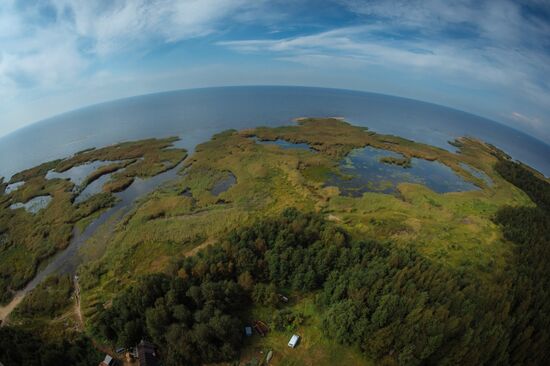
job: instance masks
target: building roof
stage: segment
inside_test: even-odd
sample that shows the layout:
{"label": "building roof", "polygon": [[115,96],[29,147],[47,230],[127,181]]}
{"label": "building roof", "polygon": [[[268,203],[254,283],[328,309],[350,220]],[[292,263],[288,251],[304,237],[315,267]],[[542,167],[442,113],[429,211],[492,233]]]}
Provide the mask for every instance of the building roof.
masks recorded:
{"label": "building roof", "polygon": [[110,355],[106,355],[104,360],[98,365],[103,366],[111,366],[113,363],[113,359]]}
{"label": "building roof", "polygon": [[138,357],[140,366],[157,366],[160,364],[156,353],[155,346],[151,343],[143,340],[139,343],[138,347]]}

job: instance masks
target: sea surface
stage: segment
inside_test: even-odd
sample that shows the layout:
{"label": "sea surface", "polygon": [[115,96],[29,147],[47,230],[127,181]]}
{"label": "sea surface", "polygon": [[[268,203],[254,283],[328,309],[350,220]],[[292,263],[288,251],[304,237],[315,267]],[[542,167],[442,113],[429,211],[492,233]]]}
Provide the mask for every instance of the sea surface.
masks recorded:
{"label": "sea surface", "polygon": [[464,135],[473,136],[494,144],[515,158],[550,176],[550,146],[528,135],[493,121],[460,111],[424,102],[372,93],[322,88],[257,86],[259,87],[230,87],[183,90],[135,97],[96,105],[70,112],[36,123],[0,138],[0,176],[9,177],[19,171],[53,159],[62,158],[87,148],[104,146],[124,141],[153,137],[180,136],[182,140],[176,144],[192,152],[197,144],[209,139],[213,134],[230,128],[239,129],[260,126],[274,126],[290,124],[295,117],[310,116],[337,116],[380,133],[394,134],[417,141],[431,144],[454,151],[448,141]]}

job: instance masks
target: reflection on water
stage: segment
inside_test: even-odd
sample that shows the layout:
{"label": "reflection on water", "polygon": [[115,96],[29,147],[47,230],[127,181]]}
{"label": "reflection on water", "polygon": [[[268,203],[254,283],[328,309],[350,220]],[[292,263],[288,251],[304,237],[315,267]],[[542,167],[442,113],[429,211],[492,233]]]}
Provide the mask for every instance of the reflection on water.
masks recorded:
{"label": "reflection on water", "polygon": [[112,173],[106,174],[95,180],[86,186],[77,196],[74,201],[75,205],[85,201],[94,195],[98,193],[102,192],[102,188],[104,184],[108,182],[111,178]]}
{"label": "reflection on water", "polygon": [[110,161],[101,161],[99,160],[97,161],[90,162],[79,165],[60,173],[53,170],[48,171],[46,175],[46,179],[69,179],[76,186],[80,186],[88,176],[99,168],[114,162]]}
{"label": "reflection on water", "polygon": [[367,146],[367,147],[353,150],[340,164],[340,170],[342,174],[332,174],[326,182],[327,186],[338,186],[342,195],[360,197],[364,192],[396,193],[396,186],[403,182],[422,184],[439,193],[474,190],[478,188],[473,184],[466,181],[447,166],[436,161],[429,161],[415,158],[411,159],[411,168],[405,168],[380,162],[380,158],[387,157],[402,158],[400,154]]}
{"label": "reflection on water", "polygon": [[484,172],[473,167],[465,163],[461,162],[458,164],[464,169],[474,176],[484,181],[484,182],[487,186],[491,187],[493,186],[493,182],[491,178]]}
{"label": "reflection on water", "polygon": [[235,184],[236,184],[236,178],[234,174],[230,172],[228,172],[227,176],[224,178],[215,183],[211,190],[212,195],[217,196],[222,193],[226,191],[230,188]]}
{"label": "reflection on water", "polygon": [[17,182],[7,185],[4,192],[6,194],[8,194],[14,191],[15,191],[23,185],[26,183],[23,181],[19,181],[21,182]]}
{"label": "reflection on water", "polygon": [[256,137],[253,137],[254,141],[259,144],[266,145],[274,145],[278,146],[283,149],[302,149],[310,151],[315,151],[306,143],[295,143],[280,139],[279,139],[272,141],[261,140]]}
{"label": "reflection on water", "polygon": [[34,214],[47,207],[50,202],[51,202],[52,198],[50,195],[46,195],[42,196],[38,196],[31,199],[25,203],[20,203],[20,202],[10,205],[10,209],[14,210],[16,209],[23,208],[27,211]]}

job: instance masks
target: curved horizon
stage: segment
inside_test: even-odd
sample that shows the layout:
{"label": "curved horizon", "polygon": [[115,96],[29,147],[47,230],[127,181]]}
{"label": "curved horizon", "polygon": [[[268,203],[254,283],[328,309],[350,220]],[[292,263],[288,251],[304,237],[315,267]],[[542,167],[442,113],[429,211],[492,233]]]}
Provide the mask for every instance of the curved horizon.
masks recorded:
{"label": "curved horizon", "polygon": [[[495,145],[516,159],[529,165],[546,176],[550,176],[550,163],[546,157],[550,155],[550,145],[528,134],[501,123],[467,112],[428,102],[377,93],[345,89],[298,86],[265,86],[230,86],[184,89],[128,97],[82,107],[39,121],[0,138],[0,156],[5,156],[0,162],[0,174],[8,177],[16,172],[46,161],[65,157],[82,149],[108,145],[119,142],[154,137],[179,136],[186,140],[184,147],[192,150],[196,144],[209,139],[212,134],[227,129],[243,129],[265,124],[273,126],[289,124],[293,118],[304,116],[344,116],[350,123],[366,127],[379,133],[396,135],[449,150],[448,141],[463,136],[472,136]],[[24,149],[28,141],[37,141],[32,149]]]}
{"label": "curved horizon", "polygon": [[126,97],[118,98],[90,104],[79,107],[41,119],[35,121],[0,136],[0,140],[26,129],[34,127],[38,124],[45,123],[51,120],[73,113],[107,104],[120,102],[137,98],[173,93],[189,91],[216,89],[249,88],[267,87],[272,88],[293,88],[316,89],[320,89],[359,93],[383,96],[411,101],[419,103],[423,103],[448,109],[480,118],[506,128],[530,137],[550,147],[550,141],[546,141],[536,136],[499,121],[474,113],[447,105],[432,102],[425,100],[412,98],[396,95],[389,94],[357,89],[337,88],[320,86],[298,85],[278,85],[260,84],[254,85],[244,85],[210,86],[191,88],[174,89],[156,92],[142,94],[138,94]]}

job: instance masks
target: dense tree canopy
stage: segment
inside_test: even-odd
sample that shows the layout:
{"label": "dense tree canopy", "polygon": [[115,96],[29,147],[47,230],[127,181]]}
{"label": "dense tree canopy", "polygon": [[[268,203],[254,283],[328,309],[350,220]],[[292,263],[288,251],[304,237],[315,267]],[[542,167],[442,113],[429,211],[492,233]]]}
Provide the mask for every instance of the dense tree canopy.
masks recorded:
{"label": "dense tree canopy", "polygon": [[8,326],[4,327],[0,327],[0,362],[7,366],[15,365],[36,366],[50,366],[63,365],[86,366],[97,364],[101,356],[99,352],[94,349],[89,339],[83,337],[72,341],[54,342],[42,339],[26,331],[15,327]]}

